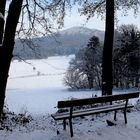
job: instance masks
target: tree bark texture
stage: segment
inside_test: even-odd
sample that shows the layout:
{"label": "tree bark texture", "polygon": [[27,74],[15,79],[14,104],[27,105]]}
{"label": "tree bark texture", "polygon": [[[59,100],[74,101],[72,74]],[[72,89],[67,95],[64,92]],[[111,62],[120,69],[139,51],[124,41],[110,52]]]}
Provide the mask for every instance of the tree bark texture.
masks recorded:
{"label": "tree bark texture", "polygon": [[5,27],[3,38],[3,42],[2,46],[0,50],[0,67],[1,65],[0,72],[0,115],[2,114],[4,105],[5,95],[7,82],[9,70],[12,57],[12,53],[13,53],[15,37],[16,29],[18,22],[20,14],[23,1],[24,0],[12,0],[10,5],[9,8],[8,14]]}
{"label": "tree bark texture", "polygon": [[103,66],[102,73],[102,95],[112,95],[112,84],[113,80],[112,71],[112,52],[113,46],[114,30],[114,0],[106,0],[106,20],[105,35],[104,42],[103,55],[102,68]]}
{"label": "tree bark texture", "polygon": [[[0,44],[2,44],[3,36],[4,31],[3,33],[4,30],[4,19],[2,18],[0,18]],[[6,0],[0,0],[0,12],[3,16],[4,18],[5,12]]]}

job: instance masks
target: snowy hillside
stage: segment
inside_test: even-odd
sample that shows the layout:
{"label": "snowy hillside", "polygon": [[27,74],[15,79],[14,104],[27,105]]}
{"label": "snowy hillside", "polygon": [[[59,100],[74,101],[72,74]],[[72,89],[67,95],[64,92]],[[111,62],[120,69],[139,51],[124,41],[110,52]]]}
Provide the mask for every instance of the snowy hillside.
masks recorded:
{"label": "snowy hillside", "polygon": [[94,35],[99,37],[101,41],[103,41],[104,33],[103,31],[95,29],[90,29],[86,27],[73,27],[66,30],[62,31],[61,32],[60,34],[67,35],[75,35],[73,36],[80,34],[78,35],[82,35],[83,33],[83,35],[92,36]]}
{"label": "snowy hillside", "polygon": [[90,35],[93,34],[93,30],[85,27],[74,27],[61,31],[61,34],[67,35],[70,34],[68,35],[82,34]]}
{"label": "snowy hillside", "polygon": [[36,38],[32,39],[33,44],[28,40],[22,41],[25,43],[21,43],[21,41],[17,40],[16,43],[14,53],[17,56],[19,56],[25,59],[31,59],[38,58],[38,59],[42,58],[46,58],[49,56],[62,55],[66,55],[75,54],[79,49],[84,47],[86,46],[89,39],[94,35],[99,37],[101,42],[102,40],[103,42],[104,32],[99,30],[86,28],[84,27],[74,27],[63,31],[58,32],[49,36],[42,37],[40,38]]}
{"label": "snowy hillside", "polygon": [[[18,62],[17,60],[13,61],[11,67],[10,71],[6,96],[6,103],[10,111],[14,111],[16,113],[22,113],[26,112],[34,118],[26,125],[22,125],[13,121],[9,119],[5,126],[11,129],[9,130],[5,129],[0,131],[0,140],[113,140],[139,140],[140,136],[140,110],[140,103],[137,105],[137,100],[133,100],[133,104],[138,107],[127,113],[128,121],[127,126],[124,122],[124,117],[122,112],[118,112],[116,125],[109,127],[106,122],[107,119],[112,119],[114,114],[113,112],[106,114],[97,115],[89,116],[82,118],[77,118],[73,120],[74,134],[74,138],[70,138],[69,125],[67,131],[63,131],[61,122],[56,124],[54,120],[51,118],[50,114],[56,112],[56,107],[58,99],[59,100],[67,99],[72,97],[79,98],[86,97],[90,97],[94,95],[100,95],[102,91],[68,91],[67,88],[63,84],[63,80],[64,74],[68,66],[68,62],[75,56],[65,56],[49,57],[48,59],[36,60],[32,60],[25,62]],[[57,136],[57,130],[61,133]],[[115,91],[112,93],[117,93],[120,91]]]}

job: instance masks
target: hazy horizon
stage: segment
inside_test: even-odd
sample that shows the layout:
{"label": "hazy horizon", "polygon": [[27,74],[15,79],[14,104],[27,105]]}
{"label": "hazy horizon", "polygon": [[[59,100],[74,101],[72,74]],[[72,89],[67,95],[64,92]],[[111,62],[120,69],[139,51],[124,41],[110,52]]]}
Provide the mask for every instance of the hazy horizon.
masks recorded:
{"label": "hazy horizon", "polygon": [[[92,29],[96,29],[104,31],[105,29],[105,18],[101,20],[101,17],[99,17],[95,16],[90,19],[89,20],[89,21],[86,20],[86,16],[80,16],[80,13],[79,13],[75,10],[71,12],[68,12],[65,18],[64,23],[64,27],[60,30],[64,30],[72,27],[79,26],[86,27]],[[133,24],[137,26],[139,29],[140,27],[140,15],[135,16],[133,11],[131,9],[130,12],[126,13],[121,12],[117,12],[118,17],[119,17],[116,22],[115,24],[115,28],[116,28],[122,24]]]}

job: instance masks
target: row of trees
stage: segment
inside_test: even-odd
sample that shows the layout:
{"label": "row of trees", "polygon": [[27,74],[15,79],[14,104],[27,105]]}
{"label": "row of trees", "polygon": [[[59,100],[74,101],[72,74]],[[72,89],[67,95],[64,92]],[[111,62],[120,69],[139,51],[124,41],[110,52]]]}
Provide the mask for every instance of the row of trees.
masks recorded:
{"label": "row of trees", "polygon": [[113,77],[115,86],[124,88],[123,87],[127,88],[132,87],[138,87],[140,83],[140,45],[140,30],[138,30],[136,26],[132,25],[127,25],[129,26],[121,26],[120,30],[119,31],[121,34],[116,41],[114,52],[113,62],[114,70]]}
{"label": "row of trees", "polygon": [[[15,39],[15,36],[18,35],[28,38],[33,36],[42,35],[52,31],[55,23],[59,27],[63,26],[63,21],[66,14],[66,9],[71,7],[77,3],[82,6],[81,10],[82,14],[88,15],[88,18],[92,17],[95,13],[103,15],[106,9],[106,19],[105,38],[103,56],[103,80],[102,84],[104,94],[112,94],[112,59],[112,46],[113,42],[114,20],[114,9],[116,10],[123,9],[127,10],[128,9],[133,8],[136,13],[139,4],[139,0],[116,0],[114,5],[114,0],[76,0],[0,0],[0,67],[1,65],[0,74],[0,115],[3,109],[5,96],[5,92],[7,83],[8,76],[10,65],[12,59]],[[106,68],[106,63],[108,63],[110,67]]]}
{"label": "row of trees", "polygon": [[[116,32],[116,36],[114,39],[113,60],[112,58],[113,72],[113,81],[112,83],[114,87],[121,88],[138,87],[140,83],[140,34],[140,30],[138,30],[136,26],[132,25],[122,25]],[[99,41],[98,37],[94,36],[89,40],[89,42],[85,48],[81,50],[77,53],[75,58],[71,61],[65,77],[64,79],[64,83],[71,88],[73,89],[90,88],[88,89],[95,88],[101,89],[102,85],[101,83],[102,79],[102,53],[103,46],[99,42]]]}

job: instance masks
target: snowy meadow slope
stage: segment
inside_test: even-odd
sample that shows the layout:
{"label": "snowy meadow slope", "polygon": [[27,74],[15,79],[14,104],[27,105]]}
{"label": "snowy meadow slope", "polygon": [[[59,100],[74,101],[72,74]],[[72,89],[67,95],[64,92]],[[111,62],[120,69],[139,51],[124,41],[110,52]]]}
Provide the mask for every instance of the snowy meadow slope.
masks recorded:
{"label": "snowy meadow slope", "polygon": [[51,113],[57,110],[54,108],[56,105],[57,101],[71,97],[85,97],[92,96],[92,92],[83,91],[81,92],[69,92],[63,83],[63,78],[69,63],[68,63],[71,59],[71,58],[75,56],[70,55],[72,56],[50,57],[48,59],[36,60],[28,60],[26,63],[24,62],[13,61],[11,67],[10,71],[7,91],[6,102],[10,110],[11,110],[18,113],[23,109],[28,111],[31,113],[38,113],[36,114],[45,113]]}
{"label": "snowy meadow slope", "polygon": [[[117,121],[115,126],[109,127],[106,123],[106,119],[113,119],[113,112],[108,114],[103,114],[96,116],[89,116],[82,118],[77,118],[73,120],[74,134],[73,138],[70,137],[69,128],[65,131],[62,130],[62,126],[61,122],[56,125],[55,121],[49,116],[56,111],[55,105],[56,106],[58,100],[68,99],[72,97],[79,98],[86,97],[90,97],[94,94],[101,94],[101,91],[70,91],[64,86],[63,82],[63,78],[65,73],[68,66],[68,62],[75,56],[58,56],[54,57],[49,57],[48,59],[36,60],[29,60],[25,63],[26,62],[18,62],[17,60],[13,61],[11,67],[9,75],[8,85],[6,93],[6,103],[10,111],[14,111],[16,113],[22,113],[26,111],[33,116],[33,120],[25,126],[17,125],[12,125],[12,131],[0,130],[0,140],[104,140],[140,140],[140,112],[134,108],[128,115],[128,122],[127,126],[124,122],[123,115],[120,111],[117,117],[118,121]],[[58,130],[60,131],[60,136],[55,132]],[[140,102],[137,106],[140,111]],[[136,100],[133,100],[133,103],[136,104]],[[117,91],[113,91],[116,93]]]}

